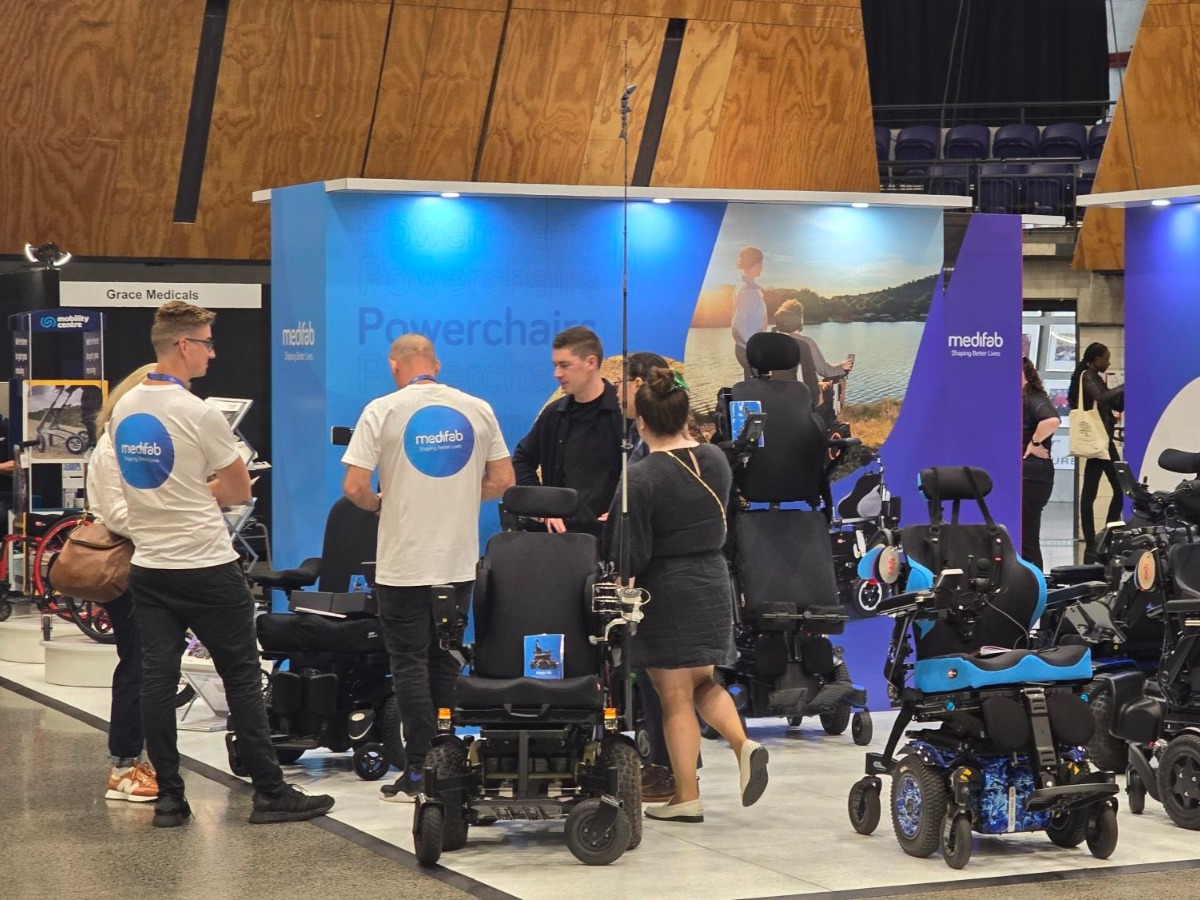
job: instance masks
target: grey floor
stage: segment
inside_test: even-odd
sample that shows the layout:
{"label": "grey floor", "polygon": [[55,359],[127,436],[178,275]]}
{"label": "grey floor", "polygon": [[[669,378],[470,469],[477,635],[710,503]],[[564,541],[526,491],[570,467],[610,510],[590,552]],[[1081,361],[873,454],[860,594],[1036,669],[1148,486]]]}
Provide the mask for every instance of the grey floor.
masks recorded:
{"label": "grey floor", "polygon": [[[247,900],[300,895],[332,900],[355,900],[508,896],[446,871],[433,878],[417,872],[410,855],[331,821],[277,826],[248,826],[249,794],[247,786],[209,768],[187,773],[189,795],[197,812],[195,821],[181,829],[157,830],[150,827],[150,809],[102,800],[106,761],[104,734],[86,713],[79,719],[0,686],[0,757],[7,761],[5,790],[0,797],[0,895],[9,900],[86,897],[90,900],[138,900],[143,897]],[[1196,868],[1181,862],[1175,870],[1094,872],[1080,871],[1000,878],[985,886],[922,885],[903,893],[882,888],[822,895],[826,897],[936,897],[954,900],[986,900],[1020,893],[1025,900],[1155,896],[1159,900],[1195,897]],[[644,892],[622,891],[611,896],[656,896],[664,883],[646,883]],[[738,884],[728,883],[726,897],[739,897]],[[590,883],[597,870],[582,870],[577,876]]]}

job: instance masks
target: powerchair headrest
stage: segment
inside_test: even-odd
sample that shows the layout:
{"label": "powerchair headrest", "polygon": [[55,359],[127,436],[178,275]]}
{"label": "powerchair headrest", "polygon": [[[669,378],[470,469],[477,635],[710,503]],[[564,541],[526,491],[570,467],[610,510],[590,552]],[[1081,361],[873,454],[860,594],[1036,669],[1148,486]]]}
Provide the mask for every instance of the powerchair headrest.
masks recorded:
{"label": "powerchair headrest", "polygon": [[789,370],[799,365],[800,359],[800,351],[797,342],[789,335],[777,332],[760,332],[750,338],[746,347],[747,359],[751,368],[757,372],[764,374],[773,371]]}
{"label": "powerchair headrest", "polygon": [[538,486],[512,486],[505,491],[502,501],[504,507],[509,513],[520,516],[544,518],[567,518],[574,514],[578,506],[578,494],[574,489],[566,488]]}
{"label": "powerchair headrest", "polygon": [[1158,466],[1166,471],[1181,474],[1200,475],[1200,453],[1190,453],[1174,449],[1166,449],[1159,455]]}
{"label": "powerchair headrest", "polygon": [[[968,478],[964,467],[933,467],[920,471],[918,483],[922,494],[929,500],[935,500],[940,502],[975,499],[975,493]],[[991,491],[993,483],[989,474],[981,468],[971,467],[970,470],[973,474],[981,496],[986,497]]]}

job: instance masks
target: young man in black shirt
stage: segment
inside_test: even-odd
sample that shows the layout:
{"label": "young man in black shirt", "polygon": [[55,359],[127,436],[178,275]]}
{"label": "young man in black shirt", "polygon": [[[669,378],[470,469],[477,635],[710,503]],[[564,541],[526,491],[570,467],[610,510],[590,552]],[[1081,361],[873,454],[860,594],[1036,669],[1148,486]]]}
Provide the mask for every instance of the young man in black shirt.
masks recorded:
{"label": "young man in black shirt", "polygon": [[597,334],[583,326],[575,326],[558,333],[551,344],[554,375],[566,397],[543,408],[530,432],[520,441],[512,457],[518,485],[540,485],[574,488],[580,495],[576,515],[567,520],[547,519],[546,529],[553,532],[576,531],[599,535],[619,480],[621,468],[621,448],[625,424],[615,386],[600,377],[603,348]]}

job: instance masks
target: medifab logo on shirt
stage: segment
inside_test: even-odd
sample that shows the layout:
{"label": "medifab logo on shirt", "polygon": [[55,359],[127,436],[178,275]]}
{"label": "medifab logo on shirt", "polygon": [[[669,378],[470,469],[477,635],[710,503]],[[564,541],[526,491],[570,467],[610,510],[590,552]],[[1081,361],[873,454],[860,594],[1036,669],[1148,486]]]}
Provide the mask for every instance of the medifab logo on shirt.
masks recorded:
{"label": "medifab logo on shirt", "polygon": [[174,459],[174,447],[166,427],[154,415],[139,413],[125,418],[118,427],[115,438],[116,452],[122,478],[132,487],[140,489],[153,489],[162,485],[172,473]]}
{"label": "medifab logo on shirt", "polygon": [[434,405],[422,408],[413,415],[406,426],[404,438],[405,453],[410,463],[420,472],[428,476],[438,478],[452,476],[462,470],[472,456],[475,440],[474,431],[467,417],[458,411],[446,406]]}

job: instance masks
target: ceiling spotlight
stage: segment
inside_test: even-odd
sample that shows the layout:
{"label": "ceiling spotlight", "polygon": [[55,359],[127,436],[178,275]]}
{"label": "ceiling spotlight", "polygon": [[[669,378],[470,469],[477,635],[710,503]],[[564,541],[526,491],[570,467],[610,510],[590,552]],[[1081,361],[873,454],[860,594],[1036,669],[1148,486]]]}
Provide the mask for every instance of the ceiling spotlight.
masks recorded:
{"label": "ceiling spotlight", "polygon": [[53,241],[36,246],[26,243],[24,247],[24,253],[27,259],[32,263],[40,264],[46,268],[60,268],[72,259],[72,253],[61,250]]}
{"label": "ceiling spotlight", "polygon": [[663,205],[671,203],[671,198],[653,198],[652,202],[656,204],[661,204]]}
{"label": "ceiling spotlight", "polygon": [[851,202],[851,207],[855,209],[866,209],[870,207],[870,204],[866,202]]}
{"label": "ceiling spotlight", "polygon": [[441,192],[440,196],[444,198],[451,199],[458,198],[461,196],[459,192],[449,191]]}
{"label": "ceiling spotlight", "polygon": [[1171,205],[1170,199],[1162,198],[1151,200],[1151,205],[1157,207],[1163,207]]}

